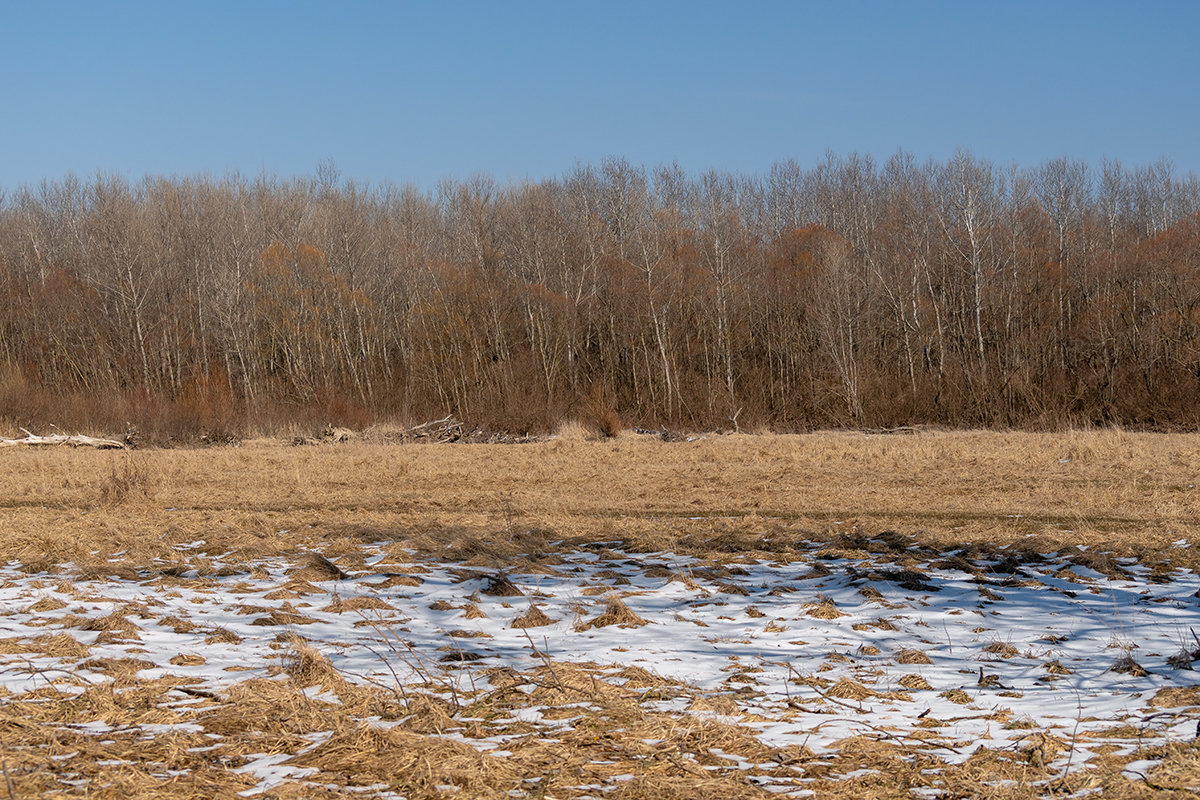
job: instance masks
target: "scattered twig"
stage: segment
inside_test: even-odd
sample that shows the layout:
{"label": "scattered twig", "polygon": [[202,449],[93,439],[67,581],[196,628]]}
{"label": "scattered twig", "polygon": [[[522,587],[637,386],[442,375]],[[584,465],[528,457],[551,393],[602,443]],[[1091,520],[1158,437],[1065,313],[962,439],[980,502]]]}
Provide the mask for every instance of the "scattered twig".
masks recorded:
{"label": "scattered twig", "polygon": [[860,704],[856,706],[830,695],[823,691],[813,682],[806,681],[804,676],[800,673],[788,662],[774,662],[775,664],[784,666],[788,670],[789,674],[794,676],[798,682],[811,688],[819,695],[823,698],[829,701],[860,713],[869,713],[869,709],[867,709]]}
{"label": "scattered twig", "polygon": [[566,687],[562,682],[560,677],[554,667],[548,653],[549,649],[547,637],[543,637],[546,651],[541,653],[536,647],[529,633],[527,628],[522,628],[521,631],[529,643],[532,653],[543,662],[554,679],[557,687],[560,691],[566,691]]}
{"label": "scattered twig", "polygon": [[922,738],[909,735],[899,735],[860,719],[852,718],[853,719],[835,718],[818,723],[813,729],[815,730],[835,722],[846,722],[864,727],[876,732],[882,737],[904,743],[908,741],[915,742],[927,747],[946,750],[955,754],[962,753],[959,749],[927,740]]}

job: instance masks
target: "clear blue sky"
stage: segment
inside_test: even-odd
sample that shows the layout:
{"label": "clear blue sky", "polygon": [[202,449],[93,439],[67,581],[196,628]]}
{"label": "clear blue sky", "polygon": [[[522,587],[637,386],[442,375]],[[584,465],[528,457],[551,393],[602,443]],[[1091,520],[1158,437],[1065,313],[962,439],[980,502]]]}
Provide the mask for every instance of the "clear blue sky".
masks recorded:
{"label": "clear blue sky", "polygon": [[741,2],[224,2],[0,2],[0,188],[100,171],[138,178],[146,174],[312,174],[319,162],[332,160],[347,178],[432,186],[441,178],[484,172],[503,182],[559,176],[576,164],[618,155],[648,166],[676,161],[689,172],[711,169],[756,173],[787,157],[809,167],[828,150],[887,156],[902,148],[921,158],[944,159],[960,146],[992,161],[1032,166],[1063,154],[1097,163],[1107,155],[1133,167],[1166,156],[1183,172],[1200,170],[1200,1],[1169,2]]}

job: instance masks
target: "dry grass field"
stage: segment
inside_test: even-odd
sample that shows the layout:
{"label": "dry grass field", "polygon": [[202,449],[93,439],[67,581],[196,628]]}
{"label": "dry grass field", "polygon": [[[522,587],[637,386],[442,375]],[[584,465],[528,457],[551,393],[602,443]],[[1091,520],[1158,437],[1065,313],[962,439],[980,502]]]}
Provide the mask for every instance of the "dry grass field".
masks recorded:
{"label": "dry grass field", "polygon": [[[364,441],[300,447],[266,439],[223,448],[108,452],[14,447],[0,450],[0,671],[0,797],[700,797],[1027,797],[1032,796],[1193,797],[1200,782],[1200,692],[1192,664],[1200,655],[1200,602],[1196,597],[1200,437],[1096,431],[1053,434],[968,432],[715,436],[670,443],[628,433],[604,442],[570,436],[524,445],[382,445]],[[1024,629],[1021,621],[1045,612],[1053,631]],[[671,650],[693,630],[704,650]],[[1055,704],[1069,704],[1070,719],[1037,715]]]}

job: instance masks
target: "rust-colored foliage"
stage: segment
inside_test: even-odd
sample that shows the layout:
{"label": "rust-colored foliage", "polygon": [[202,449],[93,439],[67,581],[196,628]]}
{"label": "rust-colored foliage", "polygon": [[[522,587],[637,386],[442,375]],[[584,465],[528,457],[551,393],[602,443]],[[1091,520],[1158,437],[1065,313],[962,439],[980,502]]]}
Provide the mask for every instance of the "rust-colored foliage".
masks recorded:
{"label": "rust-colored foliage", "polygon": [[645,170],[616,159],[535,185],[501,187],[486,177],[447,183],[435,193],[366,189],[346,182],[240,178],[67,181],[13,196],[0,216],[0,425],[121,433],[132,424],[146,440],[221,438],[296,424],[364,426],[383,420],[409,424],[451,415],[478,428],[547,432],[574,418],[607,437],[623,428],[890,427],[923,423],[1046,427],[1110,423],[1162,428],[1200,425],[1200,209],[1193,179],[1176,177],[1166,163],[1130,171],[1108,163],[1100,174],[1067,159],[1008,173],[966,154],[922,166],[900,153],[882,165],[862,156],[830,156],[812,170],[784,164],[765,178]]}

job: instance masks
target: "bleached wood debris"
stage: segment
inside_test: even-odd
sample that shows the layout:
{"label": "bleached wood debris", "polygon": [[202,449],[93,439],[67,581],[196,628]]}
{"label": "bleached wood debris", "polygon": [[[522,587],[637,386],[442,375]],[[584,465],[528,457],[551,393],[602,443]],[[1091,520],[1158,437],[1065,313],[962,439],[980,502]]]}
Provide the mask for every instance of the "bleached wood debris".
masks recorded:
{"label": "bleached wood debris", "polygon": [[63,446],[78,447],[85,446],[100,449],[127,449],[126,443],[114,440],[97,438],[79,434],[68,435],[59,433],[46,435],[36,435],[23,428],[18,429],[26,435],[22,438],[8,438],[0,437],[0,447],[25,446]]}

